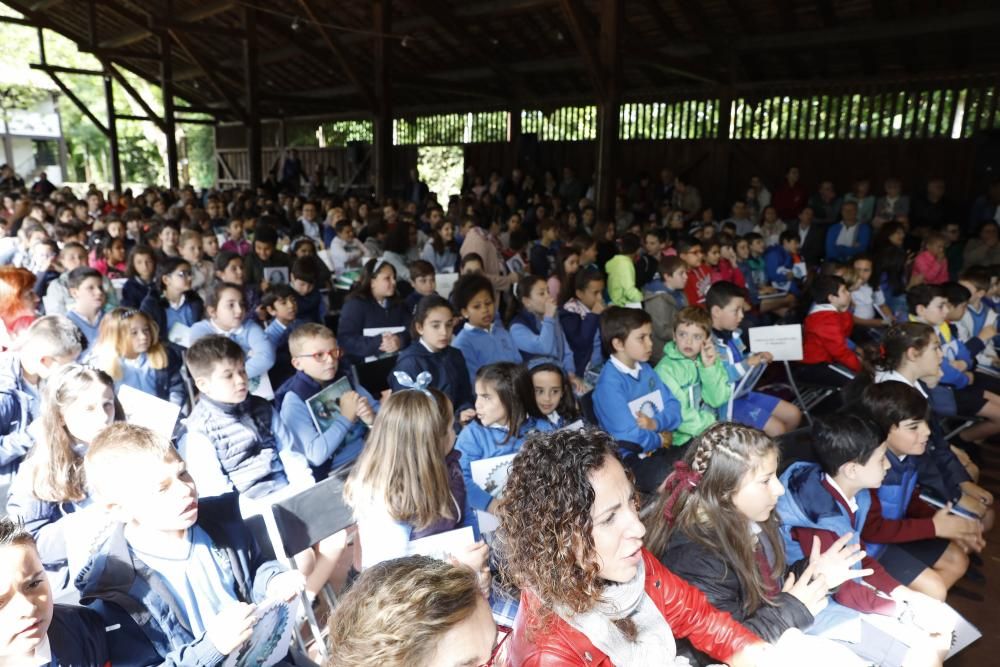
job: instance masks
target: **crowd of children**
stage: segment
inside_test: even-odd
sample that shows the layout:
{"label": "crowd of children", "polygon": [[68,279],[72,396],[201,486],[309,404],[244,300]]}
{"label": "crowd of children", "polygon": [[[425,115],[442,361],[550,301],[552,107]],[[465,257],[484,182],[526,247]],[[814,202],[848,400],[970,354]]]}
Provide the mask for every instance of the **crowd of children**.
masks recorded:
{"label": "crowd of children", "polygon": [[[510,664],[585,664],[587,651],[632,659],[685,655],[692,664],[800,664],[818,650],[834,664],[939,665],[951,642],[946,593],[972,571],[994,521],[993,497],[979,482],[978,453],[1000,437],[997,222],[976,220],[979,242],[962,247],[960,227],[911,224],[893,178],[879,201],[864,192],[839,200],[832,220],[828,196],[811,209],[796,203],[798,170],[765,203],[737,201],[728,220],[680,206],[696,192],[680,178],[665,178],[647,202],[620,198],[614,221],[599,221],[591,204],[527,189],[517,177],[448,203],[385,201],[381,211],[352,195],[345,198],[227,192],[114,194],[121,207],[92,215],[60,191],[7,222],[0,248],[0,486],[9,518],[0,522],[0,663],[91,665],[220,664],[249,641],[259,604],[304,595],[311,604],[324,586],[354,589],[330,617],[331,665],[434,664],[390,645],[373,646],[367,659],[346,627],[376,631],[393,605],[427,606],[422,594],[454,592],[455,615],[435,627],[455,635],[454,652],[496,642],[496,626],[482,620],[484,597],[497,618],[514,628]],[[271,557],[270,508],[329,478],[338,478],[356,525],[302,549],[291,572]],[[750,348],[747,329],[775,324],[802,327],[802,357],[789,365],[795,389],[786,388],[770,351]],[[464,529],[474,536],[443,564],[410,556],[416,540]],[[706,612],[675,622],[659,597],[647,605],[652,576]],[[636,619],[611,616],[600,600],[608,580],[635,594]],[[564,522],[529,543],[534,527],[518,514],[543,508]],[[402,576],[411,577],[413,600],[371,605]],[[697,626],[718,609],[735,628],[726,642]],[[513,491],[476,473],[483,462],[511,467]],[[825,391],[806,427],[800,390]],[[531,637],[555,613],[563,639]],[[411,642],[403,625],[372,641]],[[635,498],[655,508],[639,522]],[[158,413],[178,415],[169,425],[154,422]],[[9,590],[22,612],[1,602]],[[809,447],[788,446],[805,433]],[[590,647],[567,658],[568,645]]]}

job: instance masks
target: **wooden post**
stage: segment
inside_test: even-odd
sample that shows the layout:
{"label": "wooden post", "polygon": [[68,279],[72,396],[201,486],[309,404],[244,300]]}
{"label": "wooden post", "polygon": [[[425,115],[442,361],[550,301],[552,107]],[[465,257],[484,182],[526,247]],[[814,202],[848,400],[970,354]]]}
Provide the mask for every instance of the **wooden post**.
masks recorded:
{"label": "wooden post", "polygon": [[518,106],[508,110],[508,131],[509,153],[511,157],[511,168],[515,168],[520,166],[520,150],[522,133],[521,110]]}
{"label": "wooden post", "polygon": [[263,183],[262,170],[262,132],[259,107],[258,56],[256,24],[256,9],[251,7],[244,7],[243,14],[243,20],[245,32],[244,47],[244,75],[247,98],[247,122],[248,138],[249,184],[251,189],[255,189]]}
{"label": "wooden post", "polygon": [[[619,115],[620,103],[620,72],[619,40],[621,24],[623,19],[623,0],[607,0],[601,4],[599,50],[601,85],[605,96],[597,104],[597,158],[595,198],[596,209],[599,215],[611,216],[614,209],[617,148],[620,123]],[[576,206],[578,202],[564,202],[569,207]]]}
{"label": "wooden post", "polygon": [[110,166],[113,188],[121,194],[122,188],[122,179],[115,109],[114,104],[113,78],[108,72],[103,76],[107,111],[107,127],[110,151]]}
{"label": "wooden post", "polygon": [[718,92],[718,101],[719,107],[716,137],[713,142],[716,148],[714,152],[717,160],[715,172],[716,176],[714,189],[717,199],[720,195],[723,200],[728,196],[729,180],[731,165],[732,141],[730,136],[731,114],[733,95],[733,89],[729,87],[721,87]]}
{"label": "wooden post", "polygon": [[179,188],[178,171],[178,153],[176,139],[176,132],[171,44],[169,36],[165,33],[159,33],[160,53],[160,73],[163,108],[163,129],[166,139],[166,164],[169,188],[174,189]]}
{"label": "wooden post", "polygon": [[374,180],[376,200],[380,202],[390,195],[391,182],[392,132],[393,128],[389,81],[390,42],[384,36],[391,31],[391,0],[373,0],[373,29],[376,34],[374,60],[376,109],[374,109]]}

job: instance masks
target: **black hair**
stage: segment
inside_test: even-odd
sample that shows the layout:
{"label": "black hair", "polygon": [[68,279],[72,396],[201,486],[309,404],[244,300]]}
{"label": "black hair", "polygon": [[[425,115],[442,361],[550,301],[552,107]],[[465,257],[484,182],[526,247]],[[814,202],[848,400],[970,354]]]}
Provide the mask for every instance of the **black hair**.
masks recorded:
{"label": "black hair", "polygon": [[742,237],[750,244],[757,240],[763,240],[764,236],[759,233],[755,232],[749,232]]}
{"label": "black hair", "polygon": [[509,238],[509,249],[512,251],[517,252],[524,248],[530,241],[530,238],[526,230],[520,228],[510,233]]}
{"label": "black hair", "polygon": [[898,381],[886,381],[870,385],[863,391],[862,398],[865,408],[879,428],[887,436],[892,427],[897,426],[906,420],[929,420],[929,403],[927,398],[916,388],[906,383]]}
{"label": "black hair", "polygon": [[953,307],[968,303],[972,296],[971,291],[963,285],[957,282],[950,282],[940,285],[948,302]]}
{"label": "black hair", "polygon": [[179,256],[171,257],[167,256],[157,263],[157,267],[155,283],[156,289],[162,293],[164,291],[163,280],[166,276],[174,272],[184,265],[190,267],[190,262]]}
{"label": "black hair", "polygon": [[828,304],[831,296],[836,296],[842,286],[846,286],[845,282],[841,277],[834,275],[820,276],[815,277],[811,291],[811,295],[814,303],[819,304]]}
{"label": "black hair", "polygon": [[[374,300],[371,288],[371,284],[377,273],[388,267],[392,270],[395,280],[397,276],[395,266],[390,262],[376,258],[371,258],[365,263],[360,277],[352,289],[347,298],[361,298],[370,300]],[[398,289],[389,300],[396,301],[399,299]]]}
{"label": "black hair", "polygon": [[630,256],[635,254],[641,246],[641,242],[638,236],[632,233],[625,233],[622,237],[619,243],[621,254]]}
{"label": "black hair", "polygon": [[291,267],[290,273],[292,278],[297,279],[315,286],[319,283],[319,272],[314,261],[316,258],[313,256],[302,257],[296,258]]}
{"label": "black hair", "polygon": [[102,285],[103,290],[103,276],[95,269],[88,266],[80,266],[69,272],[67,280],[67,287],[70,289],[78,289],[82,283],[89,278],[97,278]]}
{"label": "black hair", "polygon": [[702,243],[699,239],[689,236],[685,236],[680,238],[675,245],[678,254],[686,254],[690,252],[695,248],[701,249]]}
{"label": "black hair", "polygon": [[[795,241],[799,240],[799,236],[797,232],[793,230],[786,230],[781,232],[779,236],[779,243],[783,244],[786,242]],[[767,208],[773,208],[772,206]]]}
{"label": "black hair", "polygon": [[408,265],[411,281],[413,281],[421,277],[436,275],[435,267],[429,262],[422,259],[411,261]]}
{"label": "black hair", "polygon": [[561,366],[551,361],[546,361],[530,367],[528,372],[529,382],[532,391],[524,398],[524,402],[532,416],[545,420],[547,416],[542,414],[536,403],[533,382],[534,375],[543,372],[550,372],[558,374],[561,378],[562,388],[562,397],[555,410],[568,424],[580,418],[580,409],[568,376]]}
{"label": "black hair", "polygon": [[[151,247],[144,245],[136,245],[131,251],[128,256],[127,262],[126,275],[129,278],[138,278],[138,274],[134,267],[134,260],[137,255],[145,255],[151,257],[153,261],[154,271],[154,282],[156,275],[156,268],[158,263],[155,251]],[[66,248],[72,244],[67,244]]]}
{"label": "black hair", "polygon": [[405,255],[410,247],[410,225],[400,221],[389,233],[386,238],[384,243],[384,247],[386,251],[394,252],[400,255]]}
{"label": "black hair", "polygon": [[[526,404],[522,397],[528,395],[533,395],[533,388],[523,365],[509,362],[499,362],[480,367],[476,374],[475,381],[491,385],[507,414],[506,424],[507,434],[501,445],[517,437],[519,432],[529,416],[526,408]],[[531,394],[527,394],[528,387],[532,387]]]}
{"label": "black hair", "polygon": [[225,250],[220,250],[215,257],[213,264],[215,272],[221,272],[225,271],[229,264],[234,259],[240,259],[242,264],[243,257],[236,252]]}
{"label": "black hair", "polygon": [[460,273],[464,269],[467,264],[471,262],[478,262],[482,268],[484,266],[484,262],[482,258],[478,253],[471,252],[462,256],[460,261],[459,268]]}
{"label": "black hair", "polygon": [[573,286],[574,290],[573,294],[575,295],[576,291],[584,290],[591,283],[596,281],[605,282],[604,274],[598,269],[592,268],[578,270],[574,275]]}
{"label": "black hair", "polygon": [[614,351],[613,340],[625,341],[632,331],[652,322],[651,316],[645,311],[640,309],[611,306],[600,315],[600,331],[602,346],[606,355],[610,355]]}
{"label": "black hair", "polygon": [[265,308],[272,308],[276,302],[285,299],[295,299],[296,293],[290,285],[282,283],[283,284],[270,285],[261,298],[260,305]]}
{"label": "black hair", "polygon": [[454,317],[454,310],[452,304],[445,298],[437,294],[430,294],[421,298],[415,309],[412,321],[414,338],[418,337],[416,330],[416,324],[422,325],[431,311],[438,308],[446,308]]}
{"label": "black hair", "polygon": [[815,418],[812,428],[813,449],[824,472],[832,476],[836,475],[844,464],[854,462],[864,466],[884,440],[871,416],[861,407],[854,409]]}
{"label": "black hair", "polygon": [[338,235],[342,233],[346,228],[350,227],[353,229],[351,221],[344,219],[337,222],[334,226],[335,233]]}
{"label": "black hair", "polygon": [[906,293],[906,297],[908,312],[913,315],[917,314],[916,310],[918,306],[922,306],[926,307],[936,298],[946,296],[944,291],[940,286],[936,285],[921,284],[909,289]]}
{"label": "black hair", "polygon": [[245,361],[244,351],[237,343],[225,336],[215,334],[200,338],[191,345],[184,354],[184,359],[190,374],[193,378],[203,378],[211,375],[212,371],[218,363],[225,361]]}
{"label": "black hair", "polygon": [[540,282],[544,283],[547,281],[542,277],[530,274],[526,274],[514,285],[513,292],[514,298],[510,300],[509,305],[504,318],[504,325],[509,328],[510,324],[513,320],[524,309],[523,299],[529,296],[532,289]]}
{"label": "black hair", "polygon": [[275,228],[265,224],[261,225],[259,224],[255,227],[253,240],[255,244],[257,242],[267,243],[274,246],[278,243],[278,233]]}
{"label": "black hair", "polygon": [[745,298],[745,291],[735,284],[728,281],[720,281],[713,284],[708,291],[705,298],[705,306],[711,316],[712,307],[726,308],[735,298]]}
{"label": "black hair", "polygon": [[451,296],[453,304],[458,311],[465,309],[475,296],[484,291],[488,291],[495,302],[495,295],[492,283],[486,276],[479,274],[468,274],[461,277],[455,284]]}

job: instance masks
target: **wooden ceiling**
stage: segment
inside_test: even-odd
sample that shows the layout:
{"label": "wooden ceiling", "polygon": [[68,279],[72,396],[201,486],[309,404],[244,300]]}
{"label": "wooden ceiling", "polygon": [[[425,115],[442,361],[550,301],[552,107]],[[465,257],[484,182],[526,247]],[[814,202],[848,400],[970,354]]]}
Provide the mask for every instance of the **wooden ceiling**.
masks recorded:
{"label": "wooden ceiling", "polygon": [[[602,85],[596,59],[604,0],[2,0],[32,23],[65,35],[90,52],[157,83],[161,75],[161,44],[171,52],[175,92],[196,108],[225,121],[244,118],[247,90],[243,52],[249,24],[255,25],[260,116],[265,118],[322,117],[369,117],[377,107],[375,77],[376,44],[383,34],[388,54],[388,82],[394,115],[504,108],[552,108],[564,104],[593,103]],[[622,100],[660,100],[726,88],[764,92],[788,84],[819,87],[844,82],[904,81],[928,77],[947,78],[1000,72],[1000,51],[994,47],[1000,7],[996,0],[622,0],[618,91]],[[388,8],[389,30],[375,30],[376,5]]]}

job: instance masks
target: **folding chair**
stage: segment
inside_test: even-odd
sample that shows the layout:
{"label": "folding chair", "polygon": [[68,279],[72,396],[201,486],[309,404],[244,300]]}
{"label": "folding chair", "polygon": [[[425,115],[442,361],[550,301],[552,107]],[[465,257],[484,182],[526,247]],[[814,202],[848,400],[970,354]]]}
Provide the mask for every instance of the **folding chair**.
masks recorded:
{"label": "folding chair", "polygon": [[[333,476],[295,495],[276,502],[271,508],[275,525],[271,538],[275,553],[280,559],[283,555],[289,567],[297,569],[294,556],[322,540],[347,528],[355,523],[352,512],[342,499],[344,481],[339,477]],[[329,658],[323,634],[304,590],[301,599],[309,626],[324,661]],[[336,603],[336,596],[328,583],[321,591],[331,611]],[[295,627],[296,639],[301,651],[306,654],[305,641],[298,627]]]}
{"label": "folding chair", "polygon": [[[810,410],[838,391],[838,388],[826,387],[817,385],[804,387],[801,391],[795,380],[789,362],[784,359],[783,363],[790,386],[796,398],[797,404],[810,426],[813,422]],[[842,374],[850,380],[854,380],[855,374],[842,366],[835,364],[828,364],[829,368]]]}

